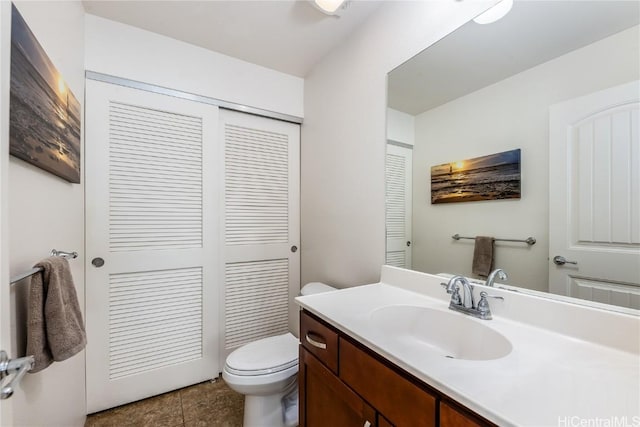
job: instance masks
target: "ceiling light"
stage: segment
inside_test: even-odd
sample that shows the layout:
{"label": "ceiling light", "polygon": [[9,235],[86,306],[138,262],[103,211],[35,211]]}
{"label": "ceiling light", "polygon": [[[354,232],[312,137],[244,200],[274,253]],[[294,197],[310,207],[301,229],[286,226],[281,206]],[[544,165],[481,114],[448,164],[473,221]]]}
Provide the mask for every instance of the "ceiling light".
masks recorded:
{"label": "ceiling light", "polygon": [[475,18],[474,21],[479,24],[487,24],[492,23],[504,17],[511,9],[513,5],[513,0],[502,0],[480,15]]}
{"label": "ceiling light", "polygon": [[318,9],[324,13],[328,15],[339,15],[341,10],[346,6],[345,0],[312,0],[312,4]]}

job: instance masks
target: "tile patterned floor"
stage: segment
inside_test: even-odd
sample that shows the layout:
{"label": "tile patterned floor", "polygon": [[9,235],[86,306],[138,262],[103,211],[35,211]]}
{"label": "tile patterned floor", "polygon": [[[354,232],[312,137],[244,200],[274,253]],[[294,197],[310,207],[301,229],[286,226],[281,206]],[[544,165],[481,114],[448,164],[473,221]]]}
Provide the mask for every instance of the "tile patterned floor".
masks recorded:
{"label": "tile patterned floor", "polygon": [[159,427],[242,427],[244,396],[231,390],[220,377],[216,382],[206,382],[94,414],[88,416],[84,427],[122,427],[127,426],[144,427],[148,426]]}

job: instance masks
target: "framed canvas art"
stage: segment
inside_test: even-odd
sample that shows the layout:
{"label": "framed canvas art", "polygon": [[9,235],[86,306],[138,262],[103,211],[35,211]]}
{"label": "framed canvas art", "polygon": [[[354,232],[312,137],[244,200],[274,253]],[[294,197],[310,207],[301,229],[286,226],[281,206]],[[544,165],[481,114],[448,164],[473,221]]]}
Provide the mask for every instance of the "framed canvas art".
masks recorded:
{"label": "framed canvas art", "polygon": [[12,4],[11,57],[10,102],[10,154],[73,183],[80,183],[80,137],[81,115],[80,104],[29,28],[17,9]]}
{"label": "framed canvas art", "polygon": [[521,149],[513,150],[470,159],[451,162],[431,167],[431,204],[503,199],[519,199],[521,195]]}

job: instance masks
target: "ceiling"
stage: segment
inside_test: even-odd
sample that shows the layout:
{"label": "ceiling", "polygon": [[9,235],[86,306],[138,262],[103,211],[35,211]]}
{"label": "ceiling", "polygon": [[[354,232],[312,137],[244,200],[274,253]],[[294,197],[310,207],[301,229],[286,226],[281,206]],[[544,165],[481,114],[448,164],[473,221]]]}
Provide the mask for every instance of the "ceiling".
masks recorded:
{"label": "ceiling", "polygon": [[471,21],[391,72],[388,81],[389,107],[415,115],[487,86],[552,59],[638,24],[640,20],[640,1],[561,1],[557,0],[547,1],[516,0],[512,10],[502,19],[492,24],[480,25]]}
{"label": "ceiling", "polygon": [[377,1],[351,1],[347,3],[340,17],[326,15],[315,9],[309,1],[282,0],[278,1],[263,0],[259,1],[234,0],[196,1],[167,0],[155,1],[151,0],[105,1],[83,0],[85,12],[160,34],[275,70],[301,77],[306,76],[317,62],[353,32],[383,2]]}

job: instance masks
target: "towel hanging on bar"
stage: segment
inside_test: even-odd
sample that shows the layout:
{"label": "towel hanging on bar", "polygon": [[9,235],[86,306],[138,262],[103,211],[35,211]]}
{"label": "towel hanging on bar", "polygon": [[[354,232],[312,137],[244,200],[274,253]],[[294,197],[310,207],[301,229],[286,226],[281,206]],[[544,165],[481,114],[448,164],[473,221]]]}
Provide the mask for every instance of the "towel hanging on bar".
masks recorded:
{"label": "towel hanging on bar", "polygon": [[487,278],[493,267],[494,253],[494,237],[478,236],[475,239],[475,243],[472,266],[472,273],[484,278]]}
{"label": "towel hanging on bar", "polygon": [[47,367],[54,361],[63,361],[80,352],[86,346],[86,334],[74,283],[66,257],[52,256],[39,262],[35,267],[40,267],[42,271],[31,278],[28,307],[27,324],[27,340],[26,353],[35,357],[35,363],[30,373],[35,373]]}

